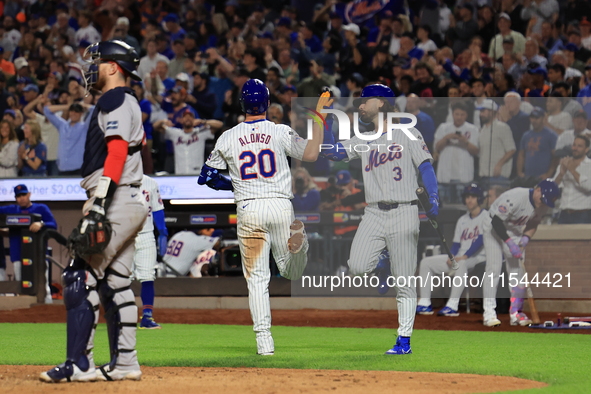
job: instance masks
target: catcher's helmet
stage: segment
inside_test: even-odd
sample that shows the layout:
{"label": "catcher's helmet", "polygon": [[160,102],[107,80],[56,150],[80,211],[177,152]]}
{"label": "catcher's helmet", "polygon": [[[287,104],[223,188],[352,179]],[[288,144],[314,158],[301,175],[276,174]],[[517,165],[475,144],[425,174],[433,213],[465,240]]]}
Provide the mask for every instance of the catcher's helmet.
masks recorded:
{"label": "catcher's helmet", "polygon": [[137,74],[136,70],[139,64],[139,57],[135,49],[123,41],[116,40],[104,41],[93,44],[86,48],[83,58],[90,64],[86,73],[85,71],[85,78],[88,89],[98,81],[98,73],[100,61],[112,61],[117,63],[126,73],[130,77],[136,81],[142,81],[141,77]]}
{"label": "catcher's helmet", "polygon": [[469,195],[474,196],[476,197],[479,205],[483,203],[484,201],[484,195],[483,191],[478,184],[474,183],[471,184],[465,187],[462,193],[462,200],[465,200],[465,197]]}
{"label": "catcher's helmet", "polygon": [[561,194],[559,187],[552,179],[547,179],[540,182],[535,188],[539,187],[541,190],[541,201],[549,207],[554,208],[555,206],[555,201],[560,198]]}
{"label": "catcher's helmet", "polygon": [[353,106],[358,107],[365,101],[364,98],[380,97],[386,98],[386,101],[392,106],[394,106],[395,100],[394,101],[395,95],[391,88],[385,85],[381,84],[372,84],[363,88],[361,93],[360,98],[354,100]]}
{"label": "catcher's helmet", "polygon": [[240,98],[240,102],[243,112],[252,115],[257,115],[265,113],[269,106],[269,91],[265,84],[260,79],[250,79],[243,85]]}

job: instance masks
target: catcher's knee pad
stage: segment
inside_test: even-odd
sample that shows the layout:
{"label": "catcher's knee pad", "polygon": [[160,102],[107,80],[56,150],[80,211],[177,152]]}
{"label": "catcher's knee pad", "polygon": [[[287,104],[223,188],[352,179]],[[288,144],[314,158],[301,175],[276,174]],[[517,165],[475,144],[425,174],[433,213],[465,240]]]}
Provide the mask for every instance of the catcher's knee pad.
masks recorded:
{"label": "catcher's knee pad", "polygon": [[130,278],[125,276],[110,268],[105,271],[105,276],[99,283],[99,295],[105,309],[105,317],[107,325],[111,356],[110,367],[114,368],[121,353],[131,353],[135,352],[135,331],[137,327],[137,307],[135,303],[135,298],[130,288],[131,282]]}
{"label": "catcher's knee pad", "polygon": [[75,260],[72,264],[65,269],[62,276],[64,288],[63,289],[63,298],[67,313],[67,360],[74,362],[83,372],[89,369],[89,361],[87,355],[92,346],[89,346],[93,330],[96,328],[96,323],[98,319],[98,297],[96,291],[96,280],[83,266],[80,262]]}

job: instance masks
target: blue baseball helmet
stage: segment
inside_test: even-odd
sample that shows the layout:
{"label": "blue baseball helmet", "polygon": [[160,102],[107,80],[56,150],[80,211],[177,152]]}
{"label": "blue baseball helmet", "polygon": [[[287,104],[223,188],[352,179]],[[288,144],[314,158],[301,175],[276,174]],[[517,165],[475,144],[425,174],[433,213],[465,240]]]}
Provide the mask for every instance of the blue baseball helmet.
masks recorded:
{"label": "blue baseball helmet", "polygon": [[478,184],[474,183],[471,184],[466,186],[463,191],[461,197],[462,195],[462,200],[465,200],[465,197],[469,195],[474,196],[476,197],[479,205],[483,203],[484,201],[484,195],[483,191]]}
{"label": "blue baseball helmet", "polygon": [[136,71],[139,64],[139,56],[133,47],[122,41],[118,40],[112,40],[95,43],[86,48],[83,57],[90,65],[84,74],[87,85],[87,88],[91,88],[98,80],[99,64],[103,61],[112,61],[117,63],[126,73],[133,80],[138,81],[142,80]]}
{"label": "blue baseball helmet", "polygon": [[546,205],[551,208],[555,208],[555,201],[561,197],[561,191],[558,185],[551,179],[547,179],[540,182],[536,187],[539,187],[541,190],[541,201]]}
{"label": "blue baseball helmet", "polygon": [[393,106],[395,102],[395,95],[391,88],[385,85],[381,84],[372,84],[363,88],[361,93],[360,98],[354,100],[353,105],[358,108],[363,102],[365,102],[364,98],[379,97],[386,98],[389,104]]}
{"label": "blue baseball helmet", "polygon": [[243,85],[241,93],[240,102],[243,112],[252,115],[258,115],[266,112],[269,106],[269,91],[265,84],[260,79],[250,79]]}

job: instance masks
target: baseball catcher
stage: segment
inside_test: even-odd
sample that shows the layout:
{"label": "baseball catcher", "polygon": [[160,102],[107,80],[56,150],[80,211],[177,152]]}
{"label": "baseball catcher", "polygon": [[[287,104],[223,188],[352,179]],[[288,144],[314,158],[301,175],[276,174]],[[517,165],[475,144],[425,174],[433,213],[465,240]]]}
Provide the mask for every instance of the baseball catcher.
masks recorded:
{"label": "baseball catcher", "polygon": [[[138,101],[126,84],[127,77],[140,81],[135,71],[140,59],[133,48],[123,42],[115,40],[96,43],[86,48],[85,57],[90,64],[85,74],[86,86],[103,92],[92,114],[85,145],[81,185],[90,197],[83,209],[85,215],[68,240],[74,258],[63,274],[63,297],[67,312],[67,357],[64,363],[40,375],[43,382],[63,382],[105,380],[139,380],[142,376],[135,348],[136,340],[137,310],[133,293],[130,288],[136,236],[149,212],[139,188],[142,180],[142,162],[140,153],[144,137],[141,112]],[[96,368],[93,360],[94,332],[98,320],[99,298],[104,308],[107,323],[111,360],[107,365]]]}

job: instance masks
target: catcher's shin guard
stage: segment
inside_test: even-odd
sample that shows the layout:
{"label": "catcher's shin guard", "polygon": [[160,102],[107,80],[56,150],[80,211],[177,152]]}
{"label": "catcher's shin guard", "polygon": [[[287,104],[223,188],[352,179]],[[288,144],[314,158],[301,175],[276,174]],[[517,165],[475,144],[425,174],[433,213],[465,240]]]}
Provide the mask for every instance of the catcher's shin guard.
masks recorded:
{"label": "catcher's shin guard", "polygon": [[90,367],[88,355],[92,349],[93,345],[93,335],[98,319],[98,295],[96,291],[96,279],[85,269],[86,263],[82,260],[78,259],[74,259],[70,265],[64,271],[62,277],[64,286],[63,293],[63,298],[67,313],[67,360],[76,364],[81,371],[87,371]]}
{"label": "catcher's shin guard", "polygon": [[133,292],[130,288],[131,282],[130,278],[119,273],[108,267],[105,273],[105,277],[99,282],[99,294],[105,310],[110,348],[111,359],[108,365],[112,371],[116,366],[123,366],[134,367],[138,365],[137,360],[137,354],[135,350],[136,339],[135,335],[137,328],[137,309]]}

